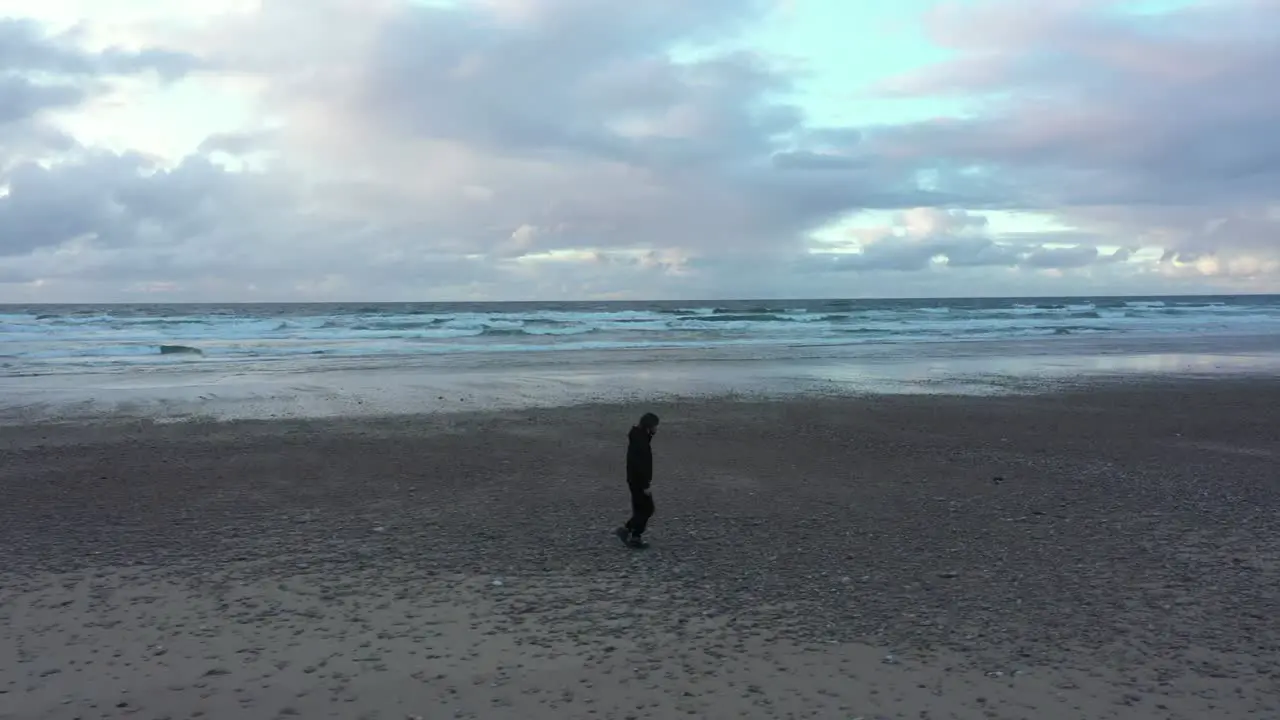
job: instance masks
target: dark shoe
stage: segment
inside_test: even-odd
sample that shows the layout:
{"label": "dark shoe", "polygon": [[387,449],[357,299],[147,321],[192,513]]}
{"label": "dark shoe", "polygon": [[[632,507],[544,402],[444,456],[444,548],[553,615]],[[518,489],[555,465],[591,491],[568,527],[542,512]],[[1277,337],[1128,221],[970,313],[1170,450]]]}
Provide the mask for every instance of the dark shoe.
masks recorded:
{"label": "dark shoe", "polygon": [[630,545],[631,537],[630,531],[625,527],[619,527],[615,532],[620,541],[627,545]]}
{"label": "dark shoe", "polygon": [[627,541],[626,540],[628,546],[634,549],[645,549],[649,547],[648,543],[643,540],[641,536],[631,535]]}

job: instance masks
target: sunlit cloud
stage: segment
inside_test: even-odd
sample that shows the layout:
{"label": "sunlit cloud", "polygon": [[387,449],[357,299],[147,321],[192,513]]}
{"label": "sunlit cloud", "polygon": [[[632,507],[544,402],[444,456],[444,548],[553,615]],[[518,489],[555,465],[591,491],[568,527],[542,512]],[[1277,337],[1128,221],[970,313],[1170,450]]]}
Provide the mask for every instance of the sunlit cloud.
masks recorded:
{"label": "sunlit cloud", "polygon": [[[1280,291],[1280,137],[1273,132],[1280,115],[1280,5],[1260,0],[1147,5],[1096,1],[937,3],[912,1],[885,11],[827,1],[476,0],[434,4],[404,0],[227,0],[190,6],[138,0],[0,4],[0,113],[0,301],[295,299],[385,299],[1154,293]],[[868,37],[857,54],[824,29],[837,22]]]}

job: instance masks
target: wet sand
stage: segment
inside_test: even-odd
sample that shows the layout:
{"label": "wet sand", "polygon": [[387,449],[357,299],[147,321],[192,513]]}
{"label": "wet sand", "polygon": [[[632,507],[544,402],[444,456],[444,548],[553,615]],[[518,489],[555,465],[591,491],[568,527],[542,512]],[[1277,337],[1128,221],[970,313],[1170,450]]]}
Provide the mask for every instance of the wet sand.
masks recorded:
{"label": "wet sand", "polygon": [[52,366],[33,374],[0,362],[0,426],[48,422],[119,420],[214,421],[277,419],[364,418],[630,402],[639,397],[689,403],[730,395],[768,400],[800,396],[917,394],[978,395],[1043,392],[1085,384],[1109,384],[1175,377],[1238,381],[1280,377],[1280,334],[1195,336],[1169,333],[1162,336],[1059,336],[1008,341],[749,346],[558,352],[500,352],[434,356],[352,357],[305,356],[289,361],[229,361],[191,355],[157,365]]}
{"label": "wet sand", "polygon": [[620,465],[626,428],[647,405],[608,405],[377,419],[161,424],[127,421],[0,428],[0,620],[0,718],[791,718],[1280,718],[1279,535],[1277,531],[1280,382],[1215,380],[1116,385],[1031,397],[886,396],[753,402],[714,399],[661,406],[651,550],[628,551],[610,534],[627,510]]}

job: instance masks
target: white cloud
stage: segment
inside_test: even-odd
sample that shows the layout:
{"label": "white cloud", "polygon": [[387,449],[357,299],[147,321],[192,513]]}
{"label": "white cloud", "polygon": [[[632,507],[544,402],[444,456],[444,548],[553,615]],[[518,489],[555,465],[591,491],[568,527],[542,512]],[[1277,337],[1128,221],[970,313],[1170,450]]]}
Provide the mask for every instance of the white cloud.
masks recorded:
{"label": "white cloud", "polygon": [[952,6],[928,19],[937,40],[958,51],[953,60],[906,77],[885,81],[884,90],[894,96],[919,97],[959,96],[992,98],[973,117],[944,123],[919,123],[871,132],[870,146],[942,174],[946,187],[971,185],[972,176],[953,171],[979,169],[990,184],[986,191],[1012,206],[1053,212],[1070,225],[1122,245],[1141,245],[1169,251],[1162,271],[1174,291],[1189,277],[1218,282],[1218,287],[1252,291],[1280,289],[1275,267],[1280,258],[1280,220],[1275,214],[1280,184],[1280,96],[1271,89],[1280,85],[1280,5],[1272,0],[1235,0],[1188,4],[1155,17],[1124,14],[1117,3],[1089,2],[1016,3],[983,1],[962,11]]}
{"label": "white cloud", "polygon": [[[1116,26],[1089,58],[1094,75],[1042,62],[1045,52],[1086,54],[1080,9],[1020,17],[1039,45],[958,17],[935,17],[940,38],[960,50],[956,63],[893,83],[896,93],[987,92],[1015,94],[1000,112],[954,123],[883,128],[810,127],[803,108],[786,102],[794,71],[759,52],[716,53],[713,48],[778,8],[772,1],[476,0],[444,6],[398,0],[232,1],[181,9],[150,1],[103,5],[61,0],[0,35],[0,69],[10,90],[0,94],[0,300],[269,299],[778,296],[1196,291],[1209,280],[1276,288],[1275,217],[1262,180],[1271,171],[1230,142],[1195,147],[1179,165],[1156,153],[1218,126],[1261,128],[1273,106],[1259,99],[1234,110],[1160,119],[1122,101],[1114,111],[1085,97],[1105,71],[1158,74],[1169,98],[1204,83],[1179,71],[1174,50],[1122,52],[1126,26]],[[992,231],[985,212],[1005,209],[1060,212],[1079,230],[1033,235]],[[843,242],[824,246],[812,234],[870,209],[899,212],[890,226],[843,233]],[[1268,55],[1213,46],[1213,66],[1237,79]],[[1082,102],[1074,112],[1045,117],[1021,100],[1042,90]],[[1163,264],[1134,258],[1142,246],[1175,251]],[[1145,132],[1129,142],[1115,132]]]}

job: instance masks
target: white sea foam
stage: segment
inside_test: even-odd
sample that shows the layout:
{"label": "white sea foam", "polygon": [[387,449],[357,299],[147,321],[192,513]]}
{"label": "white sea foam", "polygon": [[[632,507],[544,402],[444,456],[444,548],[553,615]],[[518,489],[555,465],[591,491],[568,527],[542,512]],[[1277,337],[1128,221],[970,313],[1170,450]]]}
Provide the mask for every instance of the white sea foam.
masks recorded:
{"label": "white sea foam", "polygon": [[[743,301],[723,303],[398,304],[378,305],[74,306],[0,307],[0,375],[19,376],[115,369],[122,371],[175,366],[208,368],[284,362],[324,369],[339,361],[498,356],[513,367],[532,360],[532,354],[636,351],[664,349],[740,354],[746,349],[785,360],[789,349],[967,342],[1001,342],[1088,336],[1128,338],[1272,335],[1280,331],[1280,297],[1236,297],[1232,298],[1133,298],[886,301]],[[199,353],[161,355],[161,345],[190,347]]]}

